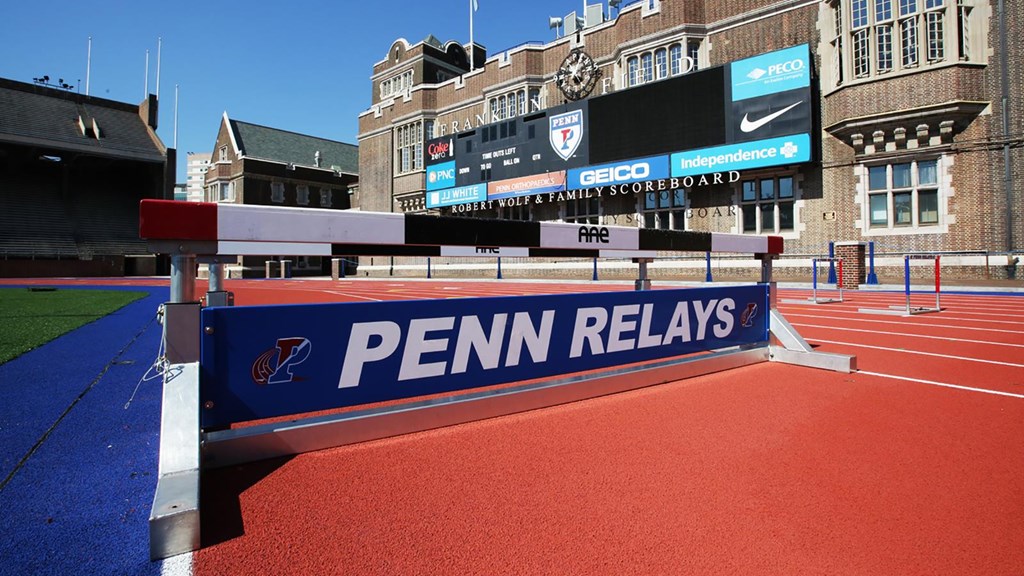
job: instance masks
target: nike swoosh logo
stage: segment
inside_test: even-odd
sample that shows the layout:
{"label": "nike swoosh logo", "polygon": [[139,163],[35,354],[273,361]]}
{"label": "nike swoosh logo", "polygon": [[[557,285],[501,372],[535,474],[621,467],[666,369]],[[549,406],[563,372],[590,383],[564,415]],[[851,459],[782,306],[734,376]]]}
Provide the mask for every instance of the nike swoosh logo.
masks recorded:
{"label": "nike swoosh logo", "polygon": [[787,112],[802,103],[802,100],[789,106],[781,110],[777,111],[755,121],[750,121],[745,113],[740,125],[741,132],[748,133],[756,130]]}

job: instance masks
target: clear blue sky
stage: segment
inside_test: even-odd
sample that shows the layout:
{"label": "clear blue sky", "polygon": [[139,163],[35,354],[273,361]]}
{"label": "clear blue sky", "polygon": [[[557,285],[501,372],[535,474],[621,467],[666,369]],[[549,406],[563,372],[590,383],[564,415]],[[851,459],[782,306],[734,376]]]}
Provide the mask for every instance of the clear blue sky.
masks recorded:
{"label": "clear blue sky", "polygon": [[[155,94],[158,38],[162,38],[159,93],[161,104],[159,135],[168,147],[174,144],[175,84],[178,88],[178,182],[184,182],[186,152],[211,151],[223,111],[234,119],[356,144],[359,113],[369,108],[371,92],[369,79],[373,64],[383,59],[393,41],[401,37],[414,44],[432,33],[442,41],[469,41],[469,0],[367,1],[343,0],[318,2],[250,0],[231,2],[152,2],[101,0],[10,1],[5,3],[0,20],[0,77],[31,83],[34,78],[48,75],[53,83],[59,78],[85,93],[88,38],[93,37],[89,95],[137,104],[143,100],[146,77],[146,53],[149,49],[149,91]],[[583,0],[480,0],[474,19],[474,40],[486,47],[490,55],[527,41],[553,41],[547,18],[582,10]]]}

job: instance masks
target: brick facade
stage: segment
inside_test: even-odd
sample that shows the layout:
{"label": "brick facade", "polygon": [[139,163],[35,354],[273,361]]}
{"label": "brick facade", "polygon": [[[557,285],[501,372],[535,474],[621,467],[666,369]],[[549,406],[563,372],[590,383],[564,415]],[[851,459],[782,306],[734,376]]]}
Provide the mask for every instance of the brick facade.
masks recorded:
{"label": "brick facade", "polygon": [[[1011,89],[1007,106],[1010,121],[1009,140],[1003,138],[1002,92],[1004,69],[1010,87],[1022,86],[1022,6],[1008,2],[1005,15],[997,14],[996,1],[970,0],[969,58],[955,58],[957,30],[947,30],[945,60],[872,77],[856,77],[847,70],[842,82],[835,82],[832,7],[839,1],[849,15],[849,0],[814,3],[758,0],[685,2],[680,0],[648,0],[628,5],[611,20],[545,44],[529,44],[485,57],[477,45],[476,69],[470,72],[464,46],[431,38],[415,44],[398,39],[372,71],[372,107],[359,116],[360,208],[378,211],[424,211],[425,172],[421,169],[400,174],[396,164],[396,129],[413,121],[433,122],[433,135],[461,132],[490,122],[488,100],[516,89],[536,89],[542,109],[566,102],[554,84],[555,71],[572,48],[582,47],[598,64],[604,75],[591,96],[623,89],[627,57],[674,43],[699,43],[698,66],[702,69],[807,42],[814,58],[820,150],[812,163],[779,169],[744,171],[742,180],[791,176],[796,184],[793,229],[784,231],[787,257],[803,255],[808,259],[825,254],[830,242],[874,243],[877,254],[898,256],[908,252],[960,253],[963,265],[951,265],[952,277],[1007,277],[1005,267],[992,266],[993,254],[1024,250],[1024,216],[1009,207],[1024,205],[1024,148],[1020,147],[1023,103]],[[939,224],[912,227],[871,225],[868,188],[871,167],[938,159]],[[740,183],[722,183],[687,189],[687,230],[743,233]],[[600,198],[601,223],[640,226],[644,222],[642,193]],[[380,82],[411,69],[416,82],[409,90],[383,99]],[[536,221],[564,218],[564,206],[556,202],[531,203],[529,216]],[[439,71],[461,70],[460,75],[436,84],[424,78]],[[1010,143],[1011,180],[1004,179],[1003,142]],[[497,210],[481,209],[455,212],[466,216],[501,217]],[[1001,53],[1001,19],[1006,25],[1006,54]],[[394,259],[401,264],[426,264],[420,259]],[[956,3],[946,0],[947,11],[956,10]]]}

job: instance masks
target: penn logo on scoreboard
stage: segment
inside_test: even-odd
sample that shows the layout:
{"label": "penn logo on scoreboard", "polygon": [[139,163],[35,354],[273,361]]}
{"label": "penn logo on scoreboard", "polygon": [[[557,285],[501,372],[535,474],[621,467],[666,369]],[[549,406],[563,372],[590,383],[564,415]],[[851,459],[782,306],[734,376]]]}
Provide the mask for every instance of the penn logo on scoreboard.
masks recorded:
{"label": "penn logo on scoreboard", "polygon": [[583,138],[583,110],[575,110],[549,117],[549,140],[553,150],[566,161],[576,152]]}

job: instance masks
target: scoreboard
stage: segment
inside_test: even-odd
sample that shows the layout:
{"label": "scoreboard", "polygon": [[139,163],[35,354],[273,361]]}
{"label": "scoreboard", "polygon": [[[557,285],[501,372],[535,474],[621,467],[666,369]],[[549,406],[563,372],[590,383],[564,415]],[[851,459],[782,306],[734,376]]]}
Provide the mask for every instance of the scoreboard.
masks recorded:
{"label": "scoreboard", "polygon": [[812,157],[812,112],[816,104],[811,95],[811,64],[809,46],[804,44],[738,61],[485,125],[473,129],[428,140],[425,149],[427,208],[433,208],[473,202],[673,177],[680,177],[810,161]]}

